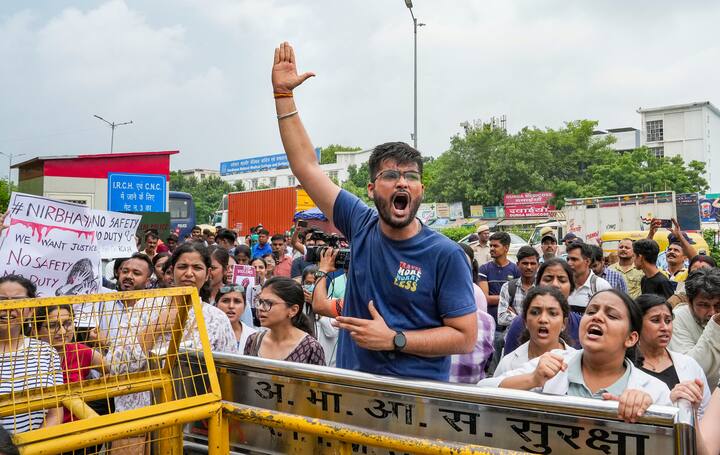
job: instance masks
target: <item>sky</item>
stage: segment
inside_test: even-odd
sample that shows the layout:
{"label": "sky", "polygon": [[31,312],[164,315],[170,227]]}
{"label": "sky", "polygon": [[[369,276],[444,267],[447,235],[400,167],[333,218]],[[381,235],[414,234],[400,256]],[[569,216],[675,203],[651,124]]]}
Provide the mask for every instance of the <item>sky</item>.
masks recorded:
{"label": "sky", "polygon": [[[109,152],[110,128],[92,115],[119,123],[132,120],[134,124],[115,128],[115,152],[181,150],[171,161],[171,169],[218,168],[221,161],[282,153],[269,79],[274,47],[286,40],[295,46],[299,70],[318,74],[294,91],[297,105],[315,146],[338,144],[368,148],[387,141],[411,141],[413,118],[413,23],[403,0],[228,0],[80,1],[0,2],[0,141],[0,169],[7,165],[8,154],[16,163],[36,156]],[[460,123],[505,115],[512,133],[526,126],[556,129],[577,118],[597,120],[600,128],[640,126],[636,109],[707,100],[720,106],[720,84],[716,83],[720,46],[716,33],[720,2],[654,0],[586,2],[551,0],[414,0],[414,13],[424,25],[418,32],[418,147],[424,155],[438,155],[449,148],[450,139],[462,130]]]}

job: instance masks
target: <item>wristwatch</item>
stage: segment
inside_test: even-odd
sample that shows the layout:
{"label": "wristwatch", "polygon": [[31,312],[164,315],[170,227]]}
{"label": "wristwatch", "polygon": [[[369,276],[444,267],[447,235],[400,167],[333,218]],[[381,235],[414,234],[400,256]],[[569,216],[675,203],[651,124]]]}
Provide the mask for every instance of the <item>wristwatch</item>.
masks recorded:
{"label": "wristwatch", "polygon": [[403,350],[406,346],[406,342],[407,342],[405,334],[401,331],[396,331],[396,333],[393,339],[394,351],[399,352]]}
{"label": "wristwatch", "polygon": [[328,274],[326,272],[320,271],[319,270],[314,273],[314,277],[318,280],[322,278],[327,277]]}

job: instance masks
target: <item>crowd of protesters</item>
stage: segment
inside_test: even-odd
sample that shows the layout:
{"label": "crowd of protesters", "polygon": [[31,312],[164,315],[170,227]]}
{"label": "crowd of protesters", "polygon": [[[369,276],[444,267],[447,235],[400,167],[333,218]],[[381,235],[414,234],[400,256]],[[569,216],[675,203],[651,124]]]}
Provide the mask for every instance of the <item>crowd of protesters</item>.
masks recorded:
{"label": "crowd of protesters", "polygon": [[[422,180],[423,160],[418,151],[401,142],[377,145],[369,160],[368,196],[374,201],[375,210],[336,185],[322,172],[294,101],[293,90],[313,74],[297,74],[293,49],[285,42],[276,50],[272,77],[280,132],[292,171],[331,224],[338,228],[343,240],[328,247],[328,233],[295,225],[291,232],[270,232],[260,225],[241,233],[226,229],[204,230],[195,226],[187,239],[172,235],[162,240],[156,231],[144,232],[138,254],[113,261],[106,289],[124,291],[187,285],[198,289],[207,334],[212,350],[403,377],[527,390],[619,402],[618,417],[634,423],[653,404],[676,405],[681,398],[690,402],[698,414],[701,453],[718,454],[720,445],[716,428],[720,418],[720,272],[712,258],[700,254],[675,222],[663,253],[653,238],[658,226],[653,221],[646,240],[621,240],[614,261],[598,245],[587,244],[571,233],[558,240],[552,230],[543,233],[540,248],[522,247],[514,258],[509,257],[510,235],[480,226],[474,245],[458,244],[426,227],[416,216],[424,191]],[[90,323],[82,323],[88,308],[50,307],[33,317],[40,322],[37,332],[25,333],[21,328],[30,311],[6,311],[0,317],[1,362],[11,362],[19,349],[34,350],[33,362],[13,366],[34,377],[29,388],[85,379],[76,372],[99,375],[139,372],[148,367],[149,351],[164,347],[176,310],[163,300],[125,299],[91,308],[98,317]],[[10,432],[20,432],[73,419],[71,414],[59,408],[4,419],[1,424]],[[0,278],[0,299],[35,297],[34,285],[20,276]],[[133,409],[153,403],[149,393],[120,396],[104,413]],[[235,264],[253,266],[256,286],[249,290],[233,280]],[[199,346],[201,337],[192,311],[182,340],[185,346]],[[3,376],[0,392],[14,391],[8,377]],[[340,246],[349,248],[349,257],[339,266]]]}

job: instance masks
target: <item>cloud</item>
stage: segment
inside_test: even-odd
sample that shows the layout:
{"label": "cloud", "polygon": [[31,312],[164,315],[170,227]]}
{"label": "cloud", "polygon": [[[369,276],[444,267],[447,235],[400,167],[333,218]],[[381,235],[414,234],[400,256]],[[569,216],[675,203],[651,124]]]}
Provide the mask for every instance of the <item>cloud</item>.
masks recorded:
{"label": "cloud", "polygon": [[[285,39],[296,45],[300,70],[319,74],[295,92],[302,117],[316,146],[337,143],[367,147],[390,140],[410,140],[413,116],[413,28],[409,12],[401,0],[315,0],[311,1],[273,0],[158,1],[113,0],[90,7],[60,7],[51,1],[0,16],[0,83],[5,92],[0,113],[0,150],[30,154],[97,152],[107,148],[109,132],[92,114],[118,121],[133,120],[135,124],[115,131],[118,150],[181,149],[181,155],[173,159],[173,168],[217,167],[220,161],[281,152],[269,79],[272,48]],[[418,31],[418,114],[420,149],[429,155],[443,152],[464,121],[506,114],[511,131],[528,125],[559,127],[566,121],[582,118],[599,119],[601,127],[640,126],[636,108],[703,100],[720,103],[720,94],[713,77],[720,50],[713,33],[720,4],[705,1],[683,4],[668,0],[627,2],[506,1],[416,0],[414,12],[427,25]]]}

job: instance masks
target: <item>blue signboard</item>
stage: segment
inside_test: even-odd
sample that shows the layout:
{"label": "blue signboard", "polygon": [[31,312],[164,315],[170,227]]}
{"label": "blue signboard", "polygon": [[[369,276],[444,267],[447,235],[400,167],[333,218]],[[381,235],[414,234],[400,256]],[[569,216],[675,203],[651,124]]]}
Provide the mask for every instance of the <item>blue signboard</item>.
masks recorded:
{"label": "blue signboard", "polygon": [[[286,154],[278,154],[224,162],[220,162],[220,175],[226,175],[273,169],[285,168],[289,167],[289,163]],[[316,148],[315,150],[318,161],[320,161],[320,148]]]}
{"label": "blue signboard", "polygon": [[122,212],[166,212],[167,188],[166,175],[148,174],[108,173],[108,210]]}

